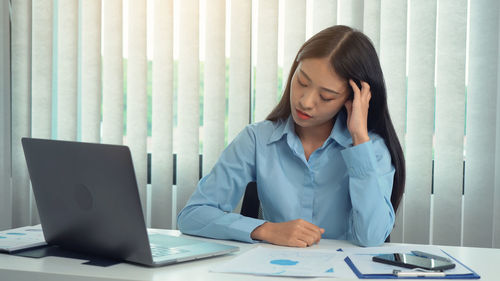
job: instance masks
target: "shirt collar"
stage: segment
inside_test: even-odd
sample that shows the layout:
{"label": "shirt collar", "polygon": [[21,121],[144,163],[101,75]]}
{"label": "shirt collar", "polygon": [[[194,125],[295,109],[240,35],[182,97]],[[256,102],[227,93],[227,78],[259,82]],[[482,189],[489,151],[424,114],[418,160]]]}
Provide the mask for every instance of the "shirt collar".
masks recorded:
{"label": "shirt collar", "polygon": [[273,133],[269,139],[267,144],[269,144],[277,141],[281,139],[285,135],[289,133],[293,133],[295,132],[294,127],[294,123],[293,118],[290,113],[289,118],[278,121],[274,131],[273,132]]}
{"label": "shirt collar", "polygon": [[[347,116],[346,115],[346,111],[342,110],[338,114],[333,128],[330,134],[329,139],[335,140],[338,143],[344,147],[348,147],[352,145],[352,138],[347,128],[346,123]],[[267,143],[268,144],[275,142],[283,138],[284,135],[291,134],[295,134],[295,130],[293,118],[291,115],[285,120],[278,121],[278,122],[273,133],[269,139]],[[325,143],[329,142],[327,140]]]}

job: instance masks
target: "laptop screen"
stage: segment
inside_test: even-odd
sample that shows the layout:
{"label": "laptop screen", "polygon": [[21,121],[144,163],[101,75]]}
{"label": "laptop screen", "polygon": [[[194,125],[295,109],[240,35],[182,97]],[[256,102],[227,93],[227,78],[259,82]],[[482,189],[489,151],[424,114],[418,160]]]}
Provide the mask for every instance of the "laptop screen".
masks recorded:
{"label": "laptop screen", "polygon": [[22,142],[42,226],[47,243],[82,252],[142,263],[152,263],[151,255],[145,222],[141,206],[133,165],[129,148],[125,146],[50,140],[27,138],[23,138]]}

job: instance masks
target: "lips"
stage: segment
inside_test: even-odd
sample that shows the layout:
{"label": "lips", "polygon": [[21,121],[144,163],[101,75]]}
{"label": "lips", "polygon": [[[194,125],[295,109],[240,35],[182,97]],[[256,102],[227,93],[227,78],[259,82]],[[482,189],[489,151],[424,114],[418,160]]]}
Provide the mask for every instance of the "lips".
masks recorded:
{"label": "lips", "polygon": [[311,116],[299,110],[296,110],[298,117],[303,120],[306,120],[311,118]]}

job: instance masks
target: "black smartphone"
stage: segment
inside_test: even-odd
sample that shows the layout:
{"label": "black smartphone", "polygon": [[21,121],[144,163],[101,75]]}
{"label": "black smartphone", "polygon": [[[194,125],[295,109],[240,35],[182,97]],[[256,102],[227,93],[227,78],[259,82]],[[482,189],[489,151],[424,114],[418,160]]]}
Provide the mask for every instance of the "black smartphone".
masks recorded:
{"label": "black smartphone", "polygon": [[435,259],[426,257],[416,256],[411,254],[394,253],[390,254],[383,254],[372,257],[372,261],[388,264],[394,265],[407,268],[419,268],[429,270],[445,270],[454,268],[456,266],[453,262],[440,259]]}

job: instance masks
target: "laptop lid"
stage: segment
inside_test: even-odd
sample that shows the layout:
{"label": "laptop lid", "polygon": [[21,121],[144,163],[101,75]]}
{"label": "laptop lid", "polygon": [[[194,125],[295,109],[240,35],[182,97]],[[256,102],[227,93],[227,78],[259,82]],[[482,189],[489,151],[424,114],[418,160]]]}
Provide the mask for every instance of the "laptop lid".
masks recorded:
{"label": "laptop lid", "polygon": [[137,184],[129,148],[125,146],[23,138],[22,143],[44,234],[47,243],[76,251],[145,264],[153,264],[149,241],[138,192]]}

